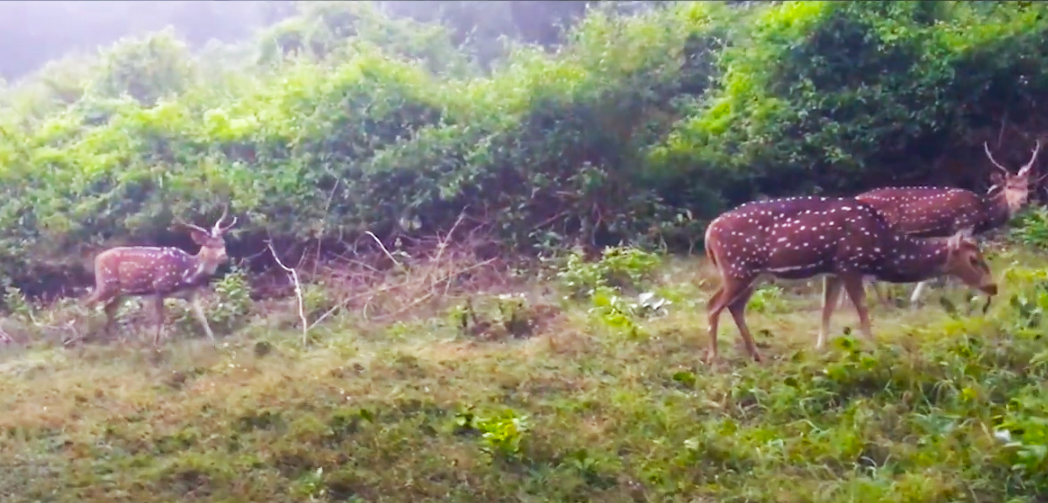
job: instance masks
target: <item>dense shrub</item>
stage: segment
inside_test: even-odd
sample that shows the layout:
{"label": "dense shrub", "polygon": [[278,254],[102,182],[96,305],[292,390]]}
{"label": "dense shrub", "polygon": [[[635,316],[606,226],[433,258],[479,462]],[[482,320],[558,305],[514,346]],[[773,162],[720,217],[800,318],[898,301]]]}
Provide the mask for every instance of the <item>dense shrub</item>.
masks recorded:
{"label": "dense shrub", "polygon": [[[1048,8],[1039,3],[961,2],[691,2],[625,12],[614,7],[593,7],[555,49],[507,41],[502,59],[477,63],[444,26],[390,18],[364,4],[320,1],[237,47],[212,44],[195,56],[170,31],[120,42],[96,58],[76,58],[9,87],[0,107],[0,276],[31,292],[47,279],[77,271],[87,253],[114,242],[151,242],[171,238],[166,230],[173,216],[199,220],[214,218],[227,202],[242,219],[233,253],[245,255],[259,251],[266,236],[293,242],[348,241],[368,229],[384,239],[399,233],[425,234],[448,229],[463,211],[497,231],[509,247],[629,240],[639,244],[685,246],[701,241],[703,223],[727,207],[754,197],[816,191],[845,192],[876,183],[923,181],[937,177],[935,160],[1008,122],[1011,129],[1037,135],[1048,79],[1043,68]],[[999,158],[1026,153],[1028,147],[1019,135]]]}

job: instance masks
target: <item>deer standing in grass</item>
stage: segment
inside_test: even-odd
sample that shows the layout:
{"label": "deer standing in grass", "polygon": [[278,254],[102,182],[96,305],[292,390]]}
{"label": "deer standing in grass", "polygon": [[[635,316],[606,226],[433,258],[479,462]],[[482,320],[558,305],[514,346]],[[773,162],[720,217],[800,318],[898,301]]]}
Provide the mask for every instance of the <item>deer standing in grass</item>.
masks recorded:
{"label": "deer standing in grass", "polygon": [[227,208],[211,230],[176,220],[176,225],[189,229],[191,238],[201,247],[197,255],[191,255],[178,248],[170,247],[115,247],[101,253],[94,259],[95,291],[84,301],[88,307],[103,302],[107,320],[104,332],[108,334],[116,312],[122,300],[127,297],[152,297],[157,324],[154,345],[158,345],[164,328],[164,298],[181,298],[188,301],[196,318],[200,321],[213,344],[215,339],[198,298],[198,293],[218,267],[227,260],[224,235],[237,221],[235,216],[228,226],[221,226],[227,215]]}
{"label": "deer standing in grass", "polygon": [[[873,207],[881,213],[895,230],[916,237],[946,237],[962,231],[975,236],[1003,227],[1027,203],[1031,189],[1045,177],[1032,179],[1031,172],[1041,147],[1038,141],[1028,162],[1013,175],[1009,170],[994,159],[986,142],[983,148],[992,165],[998,170],[991,173],[992,186],[985,196],[964,189],[939,187],[918,187],[878,188],[853,197]],[[920,281],[911,295],[910,303],[915,305],[928,282]],[[873,287],[882,303],[885,298],[873,283]],[[843,292],[838,300],[843,304]]]}
{"label": "deer standing in grass", "polygon": [[915,282],[942,275],[952,275],[992,297],[997,294],[997,287],[977,245],[960,232],[947,239],[919,239],[895,232],[883,216],[870,206],[851,198],[798,197],[747,203],[716,218],[708,226],[705,235],[705,248],[708,259],[718,269],[722,282],[708,304],[710,343],[706,361],[713,363],[718,360],[717,335],[719,315],[726,307],[734,319],[746,348],[754,360],[762,361],[744,319],[746,305],[760,280],[772,277],[789,281],[824,276],[822,322],[816,343],[817,350],[823,347],[829,328],[829,321],[842,286],[856,306],[863,336],[873,342],[862,280],[866,276],[893,283]]}

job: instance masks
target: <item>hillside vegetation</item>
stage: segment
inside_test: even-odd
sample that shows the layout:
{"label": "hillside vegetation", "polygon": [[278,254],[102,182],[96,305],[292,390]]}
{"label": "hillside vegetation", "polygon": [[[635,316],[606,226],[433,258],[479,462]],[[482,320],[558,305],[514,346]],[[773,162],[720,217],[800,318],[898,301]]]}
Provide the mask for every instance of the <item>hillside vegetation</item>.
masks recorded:
{"label": "hillside vegetation", "polygon": [[425,236],[448,230],[464,214],[471,227],[483,226],[512,248],[626,241],[684,249],[697,245],[705,222],[728,207],[760,195],[855,191],[877,183],[944,181],[977,188],[987,180],[980,142],[992,139],[1001,162],[1024,163],[1040,125],[1048,82],[1044,59],[1048,7],[1039,2],[860,2],[679,3],[623,15],[612,6],[593,10],[565,36],[567,42],[552,52],[510,41],[505,57],[486,72],[452,43],[448,30],[406,19],[389,20],[365,3],[311,2],[296,16],[237,46],[215,45],[194,56],[171,32],[120,42],[98,57],[56,64],[7,91],[0,117],[0,265],[0,277],[32,294],[83,281],[85,256],[115,241],[148,242],[173,238],[167,230],[173,216],[200,221],[216,218],[225,203],[242,219],[231,249],[238,258],[260,253],[268,236],[283,244],[343,246],[369,230],[392,247],[397,235]]}
{"label": "hillside vegetation", "polygon": [[[985,315],[962,288],[932,288],[923,306],[872,306],[876,347],[852,338],[854,308],[838,310],[832,348],[812,351],[820,309],[816,284],[766,286],[751,299],[749,321],[768,364],[754,365],[738,347],[730,316],[722,317],[723,367],[704,366],[706,304],[717,280],[698,258],[705,223],[736,204],[764,196],[853,193],[873,186],[934,183],[985,190],[989,177],[982,142],[1013,169],[1026,161],[1035,140],[1048,132],[1048,4],[1036,2],[599,2],[565,30],[525,24],[498,46],[490,28],[467,32],[460,24],[496,11],[485,2],[453,2],[459,25],[446,27],[358,2],[307,2],[278,23],[239,43],[188,44],[173,29],[119,42],[94,56],[68,56],[0,90],[0,279],[6,288],[0,330],[14,338],[0,353],[0,502],[357,501],[1039,502],[1048,497],[1048,405],[1045,401],[1048,213],[1038,202],[985,248],[1002,293]],[[232,262],[213,281],[205,306],[220,347],[212,347],[186,308],[172,300],[167,342],[152,351],[149,310],[124,305],[118,332],[102,341],[100,313],[87,312],[75,299],[91,281],[90,258],[102,248],[122,244],[191,245],[169,227],[174,218],[210,225],[226,206],[240,221],[227,240]],[[303,283],[294,289],[273,256],[295,269]]]}

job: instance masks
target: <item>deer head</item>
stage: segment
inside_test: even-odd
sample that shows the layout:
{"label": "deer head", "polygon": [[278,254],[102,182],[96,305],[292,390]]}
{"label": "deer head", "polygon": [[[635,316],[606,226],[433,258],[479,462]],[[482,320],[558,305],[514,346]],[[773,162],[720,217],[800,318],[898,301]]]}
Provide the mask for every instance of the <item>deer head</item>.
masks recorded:
{"label": "deer head", "polygon": [[744,319],[745,307],[760,278],[767,277],[796,280],[826,275],[822,325],[816,347],[823,347],[831,314],[843,286],[858,311],[862,332],[869,341],[873,339],[868,318],[862,281],[864,277],[896,283],[916,282],[942,275],[953,275],[991,296],[996,294],[997,288],[976,244],[968,239],[968,231],[960,231],[950,238],[917,239],[895,230],[875,208],[852,198],[801,197],[748,203],[718,217],[707,227],[705,245],[708,259],[718,270],[723,282],[709,303],[710,348],[706,359],[717,360],[716,336],[719,316],[725,307],[731,312],[747,349],[755,360],[761,361]]}
{"label": "deer head", "polygon": [[220,217],[211,229],[207,229],[176,219],[175,228],[181,227],[189,230],[191,239],[201,247],[197,255],[198,259],[198,268],[194,273],[198,275],[205,274],[209,275],[214,273],[220,265],[228,259],[225,246],[224,234],[237,223],[237,217],[233,218],[228,226],[221,225],[227,216],[228,208],[227,206]]}
{"label": "deer head", "polygon": [[179,248],[139,247],[115,247],[104,251],[95,257],[95,290],[86,300],[85,304],[90,305],[100,302],[104,303],[107,316],[106,331],[110,328],[120,301],[127,296],[152,296],[158,321],[154,344],[158,344],[163,328],[163,300],[167,296],[182,297],[189,301],[196,316],[213,342],[214,337],[196,295],[204,280],[215,272],[218,266],[227,260],[224,235],[238,220],[234,217],[229,225],[222,225],[227,215],[228,207],[211,230],[177,220],[175,225],[189,229],[191,237],[201,247],[197,255],[190,255]]}
{"label": "deer head", "polygon": [[957,277],[966,284],[982,291],[991,296],[996,295],[997,287],[990,270],[977,244],[973,241],[970,231],[962,230],[946,240],[946,258],[941,267],[941,271],[946,275]]}
{"label": "deer head", "polygon": [[1047,175],[1043,175],[1035,179],[1031,177],[1032,169],[1041,148],[1040,140],[1037,141],[1031,157],[1028,162],[1024,165],[1013,175],[1010,170],[1005,167],[994,159],[986,141],[984,144],[984,150],[988,158],[997,171],[993,171],[990,176],[992,185],[988,191],[988,194],[998,190],[1008,210],[1008,215],[1012,216],[1017,212],[1027,203],[1031,188],[1037,186]]}

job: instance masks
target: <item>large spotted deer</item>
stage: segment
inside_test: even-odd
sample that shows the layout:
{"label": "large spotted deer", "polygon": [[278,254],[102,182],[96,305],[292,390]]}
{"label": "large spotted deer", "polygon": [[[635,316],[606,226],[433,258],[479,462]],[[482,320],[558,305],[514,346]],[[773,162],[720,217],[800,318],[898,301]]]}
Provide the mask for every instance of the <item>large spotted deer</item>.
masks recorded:
{"label": "large spotted deer", "polygon": [[[1028,162],[1014,174],[994,159],[987,144],[983,144],[986,155],[997,171],[991,173],[992,186],[984,196],[965,189],[938,187],[916,187],[878,188],[853,197],[875,208],[886,218],[896,231],[916,237],[945,237],[963,231],[976,236],[1002,227],[1028,202],[1030,192],[1044,177],[1034,179],[1031,174],[1041,146],[1038,141]],[[917,303],[928,282],[923,281],[918,283],[910,298],[911,305]],[[874,290],[883,303],[884,297],[873,283]],[[843,304],[843,293],[838,301]]]}
{"label": "large spotted deer", "polygon": [[84,302],[88,307],[102,302],[107,318],[105,330],[108,334],[120,302],[127,297],[150,297],[154,304],[157,327],[153,345],[159,344],[164,326],[164,298],[181,298],[188,301],[196,318],[200,321],[213,344],[215,339],[197,295],[220,265],[227,260],[224,235],[237,221],[235,216],[227,227],[222,225],[228,213],[225,209],[211,230],[176,220],[176,225],[187,228],[193,241],[201,246],[197,255],[191,255],[178,248],[170,247],[115,247],[98,254],[94,260],[95,290]]}
{"label": "large spotted deer", "polygon": [[947,239],[922,239],[895,232],[883,216],[871,206],[851,198],[799,197],[747,203],[716,218],[707,227],[704,241],[707,257],[720,273],[722,283],[709,302],[709,322],[710,344],[706,359],[713,364],[718,359],[717,336],[719,315],[726,307],[734,319],[746,348],[754,360],[762,361],[744,319],[746,305],[760,280],[770,278],[798,280],[824,276],[822,321],[815,348],[822,348],[827,337],[829,322],[842,286],[856,306],[863,336],[873,341],[862,281],[867,275],[884,282],[911,283],[943,275],[955,276],[991,296],[996,295],[997,287],[977,245],[960,232]]}

